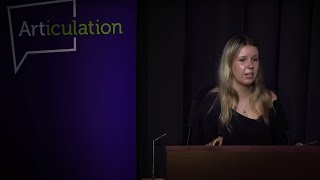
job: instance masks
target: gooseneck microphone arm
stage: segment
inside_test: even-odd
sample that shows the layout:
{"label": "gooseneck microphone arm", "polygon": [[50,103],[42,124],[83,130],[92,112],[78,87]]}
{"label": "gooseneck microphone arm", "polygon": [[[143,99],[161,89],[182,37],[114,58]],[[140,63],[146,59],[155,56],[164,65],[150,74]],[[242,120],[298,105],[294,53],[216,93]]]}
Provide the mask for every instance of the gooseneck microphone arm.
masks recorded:
{"label": "gooseneck microphone arm", "polygon": [[153,142],[152,147],[152,180],[154,180],[154,143],[161,138],[167,135],[166,134],[165,132],[164,134],[163,134],[157,138],[153,140],[152,144]]}

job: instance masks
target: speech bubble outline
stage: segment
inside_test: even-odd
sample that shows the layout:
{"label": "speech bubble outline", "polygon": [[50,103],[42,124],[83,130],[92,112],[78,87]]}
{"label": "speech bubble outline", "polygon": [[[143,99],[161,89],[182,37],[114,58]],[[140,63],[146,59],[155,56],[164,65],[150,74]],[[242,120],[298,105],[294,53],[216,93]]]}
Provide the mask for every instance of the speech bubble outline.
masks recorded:
{"label": "speech bubble outline", "polygon": [[21,66],[28,55],[35,54],[45,54],[49,53],[68,52],[72,52],[77,50],[76,47],[76,37],[73,37],[73,48],[63,49],[56,49],[44,50],[30,51],[26,51],[19,64],[17,65],[15,50],[14,40],[13,35],[12,25],[11,14],[11,9],[14,9],[31,7],[44,5],[62,3],[69,2],[73,2],[73,18],[76,18],[76,0],[53,0],[55,1],[42,2],[36,3],[32,3],[21,5],[9,6],[7,7],[9,23],[12,51],[13,57],[14,71],[16,75],[18,71]]}

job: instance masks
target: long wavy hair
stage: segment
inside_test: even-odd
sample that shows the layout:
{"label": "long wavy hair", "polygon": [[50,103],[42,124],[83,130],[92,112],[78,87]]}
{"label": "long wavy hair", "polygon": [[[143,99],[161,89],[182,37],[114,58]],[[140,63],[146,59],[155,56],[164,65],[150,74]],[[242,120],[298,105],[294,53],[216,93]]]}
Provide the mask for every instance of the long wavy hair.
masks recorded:
{"label": "long wavy hair", "polygon": [[[232,64],[236,56],[239,52],[242,47],[249,45],[256,47],[259,51],[258,45],[250,38],[246,36],[234,36],[229,40],[225,46],[221,57],[220,62],[218,73],[218,88],[213,89],[208,93],[217,93],[220,100],[221,106],[221,112],[219,118],[219,126],[220,130],[227,128],[231,133],[230,126],[230,121],[232,117],[232,109],[236,109],[237,105],[239,101],[239,97],[236,91],[232,86],[233,79],[234,77],[232,71]],[[262,115],[265,123],[269,125],[269,115],[268,111],[272,105],[272,96],[271,92],[265,89],[263,79],[261,61],[260,66],[256,78],[253,84],[252,94],[249,100],[249,103],[252,109],[260,116]],[[215,101],[210,109],[211,110],[215,104],[216,100]]]}

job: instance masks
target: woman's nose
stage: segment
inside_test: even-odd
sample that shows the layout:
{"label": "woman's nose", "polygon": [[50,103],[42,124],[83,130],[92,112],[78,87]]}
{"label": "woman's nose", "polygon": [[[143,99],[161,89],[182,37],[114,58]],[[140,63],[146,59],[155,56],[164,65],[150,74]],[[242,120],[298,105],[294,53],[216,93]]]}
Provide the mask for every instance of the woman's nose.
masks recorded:
{"label": "woman's nose", "polygon": [[249,68],[253,68],[253,61],[252,60],[248,60],[247,63],[247,67]]}

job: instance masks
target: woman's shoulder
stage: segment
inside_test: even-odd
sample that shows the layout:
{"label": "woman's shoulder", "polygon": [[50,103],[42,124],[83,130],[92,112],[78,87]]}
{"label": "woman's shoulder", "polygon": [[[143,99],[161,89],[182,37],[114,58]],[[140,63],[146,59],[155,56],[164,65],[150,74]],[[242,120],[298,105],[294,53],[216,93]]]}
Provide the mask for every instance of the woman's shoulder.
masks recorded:
{"label": "woman's shoulder", "polygon": [[267,90],[267,93],[269,97],[267,98],[270,100],[268,100],[270,104],[270,109],[271,109],[275,110],[273,109],[278,106],[279,103],[277,94],[273,91],[271,90]]}
{"label": "woman's shoulder", "polygon": [[219,89],[215,87],[216,88],[212,88],[208,90],[204,94],[200,99],[201,99],[200,102],[199,107],[200,109],[205,111],[207,114],[208,110],[209,109],[210,109],[214,106],[218,104],[219,104],[219,98],[218,91]]}
{"label": "woman's shoulder", "polygon": [[215,87],[211,89],[207,92],[205,99],[205,101],[212,102],[209,104],[213,105],[216,105],[218,102],[218,105],[220,101],[219,98],[219,88],[217,87]]}
{"label": "woman's shoulder", "polygon": [[271,94],[272,102],[276,101],[278,98],[276,94],[277,93],[275,93],[271,90],[269,90],[270,94]]}
{"label": "woman's shoulder", "polygon": [[282,113],[283,109],[282,111],[282,106],[280,102],[276,93],[271,90],[269,91],[272,99],[271,104],[271,109],[269,110],[273,110],[271,112],[276,114],[274,115],[278,116],[279,113]]}
{"label": "woman's shoulder", "polygon": [[208,97],[214,98],[218,97],[219,89],[220,88],[217,87],[210,89],[207,94]]}

